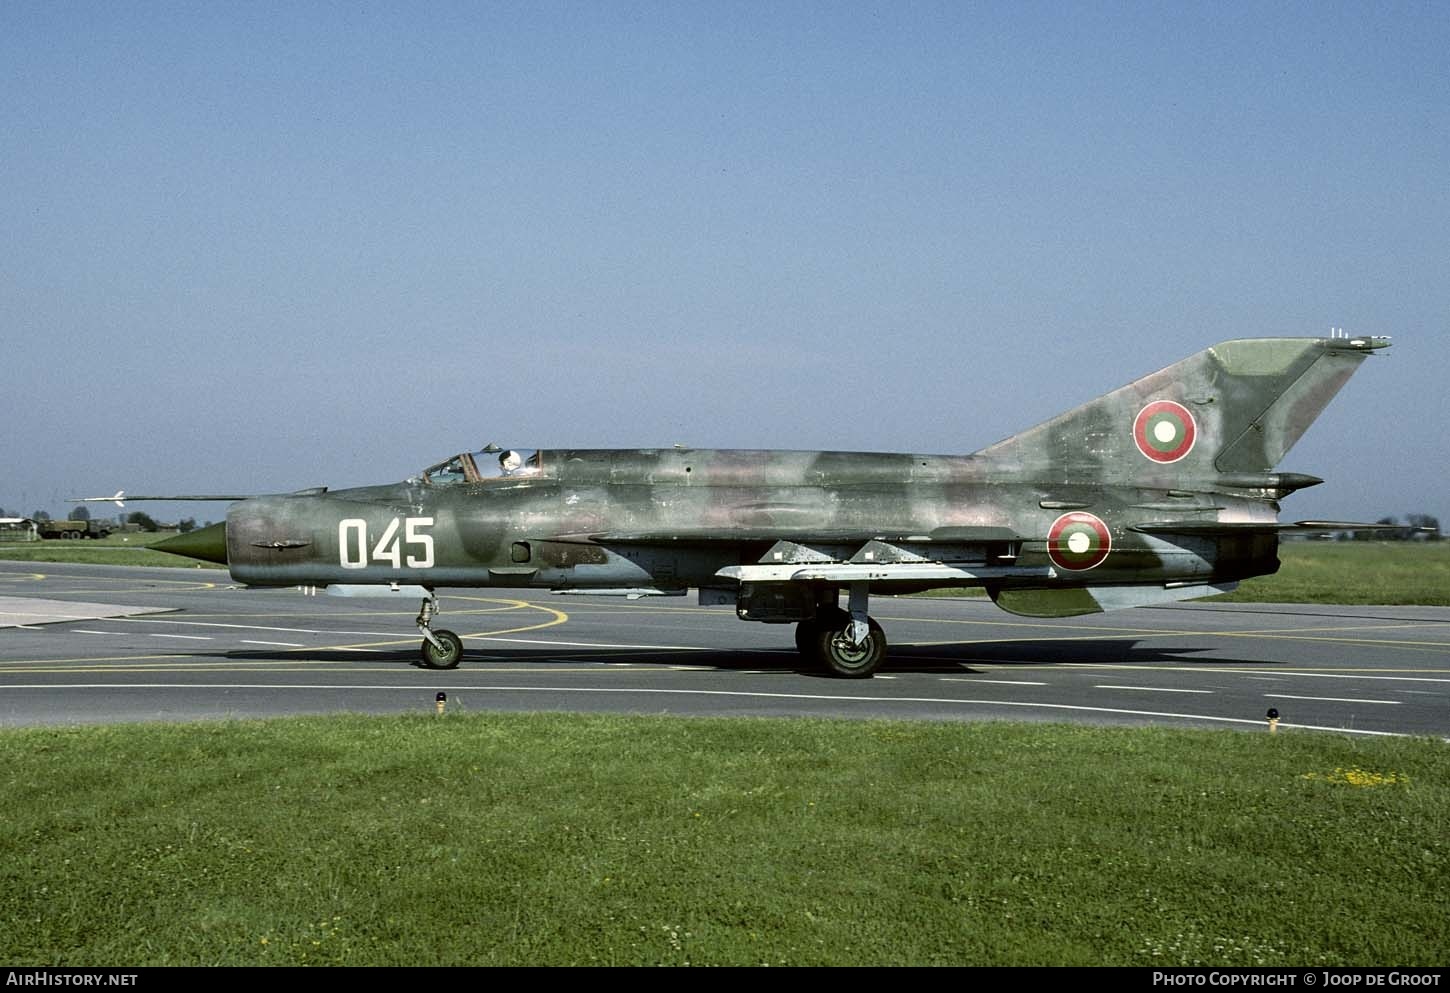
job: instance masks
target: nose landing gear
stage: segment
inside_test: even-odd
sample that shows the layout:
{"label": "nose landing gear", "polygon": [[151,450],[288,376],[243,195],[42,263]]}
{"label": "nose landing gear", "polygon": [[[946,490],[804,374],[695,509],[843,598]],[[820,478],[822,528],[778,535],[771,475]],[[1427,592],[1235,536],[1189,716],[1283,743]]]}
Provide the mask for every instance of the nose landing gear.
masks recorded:
{"label": "nose landing gear", "polygon": [[438,610],[435,596],[430,591],[422,602],[416,623],[425,640],[420,647],[421,662],[426,668],[443,670],[456,668],[461,661],[463,650],[461,638],[454,632],[442,629],[432,630],[431,623]]}

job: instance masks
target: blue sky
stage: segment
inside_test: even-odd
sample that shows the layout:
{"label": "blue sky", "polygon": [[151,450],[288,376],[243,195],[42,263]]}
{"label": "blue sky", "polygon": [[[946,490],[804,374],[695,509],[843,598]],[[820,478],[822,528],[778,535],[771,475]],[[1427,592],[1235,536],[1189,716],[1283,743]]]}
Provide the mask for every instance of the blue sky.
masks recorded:
{"label": "blue sky", "polygon": [[1432,512],[1450,523],[1445,394],[1450,368],[1450,6],[1443,4],[618,3],[432,4],[73,4],[0,4],[0,335],[0,507],[63,512],[65,496],[106,492],[256,492],[386,481],[488,440],[519,447],[715,446],[969,452],[1222,339],[1257,335],[1393,334],[1397,346],[1366,365],[1283,464],[1330,480],[1285,505],[1288,519]]}

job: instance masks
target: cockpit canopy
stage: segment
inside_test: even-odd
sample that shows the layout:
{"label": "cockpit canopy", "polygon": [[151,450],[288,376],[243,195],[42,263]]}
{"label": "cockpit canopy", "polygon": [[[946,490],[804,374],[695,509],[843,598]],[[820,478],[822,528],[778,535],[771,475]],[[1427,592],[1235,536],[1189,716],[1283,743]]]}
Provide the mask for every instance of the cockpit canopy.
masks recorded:
{"label": "cockpit canopy", "polygon": [[488,481],[531,476],[539,473],[543,464],[543,452],[532,449],[501,449],[491,445],[477,452],[459,454],[448,460],[423,470],[414,480],[430,486],[444,486],[462,483],[480,483]]}

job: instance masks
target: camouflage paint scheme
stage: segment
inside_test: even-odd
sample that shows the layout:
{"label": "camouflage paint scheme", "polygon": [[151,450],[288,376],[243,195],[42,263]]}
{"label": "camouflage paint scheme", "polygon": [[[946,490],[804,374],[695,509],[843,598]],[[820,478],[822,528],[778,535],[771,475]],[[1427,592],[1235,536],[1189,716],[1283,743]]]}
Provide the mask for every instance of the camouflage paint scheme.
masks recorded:
{"label": "camouflage paint scheme", "polygon": [[[423,587],[495,587],[658,596],[698,588],[703,602],[734,602],[742,619],[798,623],[797,644],[841,675],[871,675],[884,656],[885,638],[864,612],[868,592],[910,592],[936,587],[982,586],[1006,609],[1036,616],[1059,616],[1199,596],[1278,568],[1279,499],[1320,479],[1273,469],[1382,338],[1265,338],[1224,342],[972,455],[674,449],[538,451],[508,475],[494,463],[494,450],[464,454],[405,481],[387,485],[246,499],[232,506],[226,522],[155,546],[227,563],[235,580],[252,585],[402,584]],[[457,662],[456,656],[429,659],[431,607],[420,616],[426,664]],[[866,660],[831,662],[832,643],[849,656],[869,647]],[[852,593],[849,611],[836,606],[840,592]]]}

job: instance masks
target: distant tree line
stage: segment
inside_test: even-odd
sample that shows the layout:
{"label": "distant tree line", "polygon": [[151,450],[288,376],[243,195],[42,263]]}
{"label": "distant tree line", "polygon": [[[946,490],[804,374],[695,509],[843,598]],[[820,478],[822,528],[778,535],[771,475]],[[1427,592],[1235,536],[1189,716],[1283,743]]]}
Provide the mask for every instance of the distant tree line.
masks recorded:
{"label": "distant tree line", "polygon": [[1366,531],[1354,532],[1354,540],[1367,541],[1438,541],[1442,539],[1439,521],[1433,515],[1418,513],[1406,514],[1403,522],[1393,516],[1382,517],[1374,523],[1381,525],[1398,526],[1390,530]]}
{"label": "distant tree line", "polygon": [[[131,524],[146,532],[175,529],[182,533],[187,533],[196,529],[200,526],[194,518],[185,518],[173,525],[157,521],[146,512],[137,511],[129,514],[117,516],[115,524]],[[0,518],[11,516],[19,517],[26,516],[37,522],[47,522],[59,519],[68,520],[87,521],[93,519],[90,510],[84,506],[79,506],[68,512],[68,517],[56,518],[46,511],[37,509],[28,515],[22,515],[16,512],[8,512],[0,506]],[[210,525],[212,521],[206,521],[206,525]]]}

